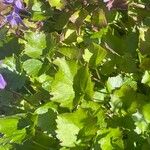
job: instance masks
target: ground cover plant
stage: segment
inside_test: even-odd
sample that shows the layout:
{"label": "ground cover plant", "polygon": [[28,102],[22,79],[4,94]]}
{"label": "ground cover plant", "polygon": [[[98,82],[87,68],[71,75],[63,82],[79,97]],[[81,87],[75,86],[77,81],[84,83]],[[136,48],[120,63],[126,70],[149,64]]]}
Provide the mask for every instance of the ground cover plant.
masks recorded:
{"label": "ground cover plant", "polygon": [[23,0],[0,0],[0,150],[150,150],[150,0]]}

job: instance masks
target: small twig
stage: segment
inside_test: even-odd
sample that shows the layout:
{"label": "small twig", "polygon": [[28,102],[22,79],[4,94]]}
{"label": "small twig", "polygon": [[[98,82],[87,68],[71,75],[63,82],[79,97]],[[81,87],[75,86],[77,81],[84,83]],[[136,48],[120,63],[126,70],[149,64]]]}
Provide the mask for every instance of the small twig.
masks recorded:
{"label": "small twig", "polygon": [[115,55],[120,56],[119,54],[115,52],[112,48],[111,49],[105,41],[105,46],[108,50],[114,54],[117,54]]}

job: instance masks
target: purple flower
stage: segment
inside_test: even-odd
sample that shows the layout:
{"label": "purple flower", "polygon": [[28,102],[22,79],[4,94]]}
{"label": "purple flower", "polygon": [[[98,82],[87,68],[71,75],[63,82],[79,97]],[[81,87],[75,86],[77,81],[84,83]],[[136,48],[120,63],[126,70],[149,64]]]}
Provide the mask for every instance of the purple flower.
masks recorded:
{"label": "purple flower", "polygon": [[2,75],[1,73],[0,76],[0,89],[5,89],[5,88],[7,84]]}
{"label": "purple flower", "polygon": [[6,20],[11,26],[12,27],[19,26],[17,25],[21,24],[26,27],[21,18],[19,14],[14,11],[11,13],[7,16],[6,15]]}
{"label": "purple flower", "polygon": [[15,2],[15,6],[19,9],[24,9],[24,8],[23,4],[21,0],[16,0]]}
{"label": "purple flower", "polygon": [[15,1],[13,0],[4,0],[2,1],[6,4],[11,4]]}
{"label": "purple flower", "polygon": [[113,6],[114,0],[104,0],[105,3],[107,3],[106,7],[107,7],[109,11]]}
{"label": "purple flower", "polygon": [[9,4],[19,9],[24,9],[24,8],[23,4],[21,0],[4,0],[5,5],[6,4]]}
{"label": "purple flower", "polygon": [[127,0],[103,0],[103,2],[107,3],[106,6],[108,9],[109,10],[114,9],[127,10],[128,8]]}
{"label": "purple flower", "polygon": [[26,11],[23,4],[22,0],[3,0],[3,3],[6,5],[10,5],[13,9],[11,13],[6,16],[2,16],[6,19],[2,19],[4,20],[4,22],[0,27],[6,24],[7,23],[9,23],[11,26],[12,27],[18,26],[20,24],[24,26],[26,28],[27,28],[23,22],[21,17],[20,16],[20,12],[22,11]]}
{"label": "purple flower", "polygon": [[106,3],[110,1],[111,0],[102,0]]}

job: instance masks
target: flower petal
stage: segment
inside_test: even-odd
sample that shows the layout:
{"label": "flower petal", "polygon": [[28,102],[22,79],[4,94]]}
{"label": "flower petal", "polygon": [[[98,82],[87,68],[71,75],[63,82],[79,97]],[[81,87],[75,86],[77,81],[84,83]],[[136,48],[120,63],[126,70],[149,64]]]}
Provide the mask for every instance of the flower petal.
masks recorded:
{"label": "flower petal", "polygon": [[15,6],[19,9],[24,9],[24,7],[22,1],[18,0],[15,1]]}
{"label": "flower petal", "polygon": [[0,89],[4,89],[5,88],[7,84],[2,75],[1,73],[0,76]]}

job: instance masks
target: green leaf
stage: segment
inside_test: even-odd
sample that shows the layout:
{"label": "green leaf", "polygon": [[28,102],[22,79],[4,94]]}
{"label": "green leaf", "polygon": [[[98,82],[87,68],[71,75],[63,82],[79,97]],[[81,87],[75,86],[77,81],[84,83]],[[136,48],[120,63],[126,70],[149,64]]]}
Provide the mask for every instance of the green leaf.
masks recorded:
{"label": "green leaf", "polygon": [[123,84],[123,80],[121,76],[122,75],[119,75],[115,77],[109,77],[106,84],[107,84],[107,89],[110,91],[114,90],[116,88],[122,87],[120,86]]}
{"label": "green leaf", "polygon": [[53,7],[57,7],[55,8],[60,9],[63,5],[63,4],[62,0],[48,0],[49,4]]}
{"label": "green leaf", "polygon": [[[91,111],[89,115],[89,117],[87,120],[88,122],[88,119],[90,120],[94,120],[91,122],[92,124],[91,128],[92,126],[93,131],[91,131],[91,132],[95,131],[97,128],[97,126],[101,128],[102,128],[106,127],[107,123],[106,125],[106,117],[105,110],[103,110],[102,105],[99,103],[94,102],[96,101],[83,101],[81,105],[81,107],[85,109],[89,109]],[[85,127],[89,125],[87,124],[91,125],[90,123],[87,123],[84,128],[87,128]],[[91,117],[90,115],[91,113],[92,115]],[[90,133],[90,131],[87,131],[88,132]],[[98,118],[95,118],[96,117]],[[94,122],[96,123],[93,123]]]}
{"label": "green leaf", "polygon": [[94,85],[91,80],[91,76],[89,70],[88,65],[84,66],[83,66],[80,68],[79,69],[74,79],[74,85],[73,85],[75,93],[74,105],[77,106],[78,104],[83,98],[87,100],[91,100],[94,94],[94,93],[93,89]]}
{"label": "green leaf", "polygon": [[133,108],[131,109],[133,112],[136,111],[137,105],[139,103],[139,99],[137,99],[136,94],[136,93],[133,88],[132,88],[128,85],[123,85],[120,89],[116,90],[112,96],[111,95],[111,100],[112,108],[115,109],[123,109],[127,111],[130,111],[130,108]]}
{"label": "green leaf", "polygon": [[150,65],[149,67],[150,62],[150,58],[142,58],[141,61],[140,68],[146,70],[150,70]]}
{"label": "green leaf", "polygon": [[67,57],[71,59],[75,59],[79,56],[78,55],[79,52],[77,48],[72,46],[73,47],[67,46],[63,46],[59,48],[58,49],[57,51]]}
{"label": "green leaf", "polygon": [[4,74],[2,75],[5,76],[5,80],[7,81],[7,88],[10,89],[15,90],[20,89],[24,86],[26,79],[25,75],[24,74],[20,74],[15,71],[11,71],[6,68],[0,68],[0,73]]}
{"label": "green leaf", "polygon": [[28,140],[23,143],[19,145],[16,145],[14,146],[16,150],[52,150],[59,149],[60,146],[59,145],[58,141],[53,138],[42,132],[37,132],[33,138],[29,140]]}
{"label": "green leaf", "polygon": [[141,83],[143,83],[149,86],[150,86],[150,73],[147,71],[145,71],[144,75],[143,75]]}
{"label": "green leaf", "polygon": [[24,53],[30,57],[34,58],[38,58],[42,55],[43,51],[46,47],[47,46],[46,43],[46,35],[42,32],[27,32],[25,35],[25,39],[27,40],[27,44],[26,42],[25,45]]}
{"label": "green leaf", "polygon": [[110,128],[108,129],[100,130],[98,134],[99,134],[100,141],[99,139],[100,146],[102,150],[112,150],[114,149],[119,150],[123,150],[124,148],[124,144],[122,138],[122,134],[120,130],[118,129],[120,128]]}
{"label": "green leaf", "polygon": [[42,84],[42,88],[48,91],[48,93],[51,89],[51,83],[53,79],[51,76],[44,74],[43,74],[36,79]]}
{"label": "green leaf", "polygon": [[110,76],[114,71],[115,73],[115,67],[116,61],[115,60],[111,58],[111,61],[108,61],[104,62],[102,66],[101,67],[101,73],[104,75]]}
{"label": "green leaf", "polygon": [[100,64],[106,56],[107,55],[107,51],[99,45],[94,43],[93,43],[91,47],[89,49],[93,54],[90,59],[89,63],[92,68],[94,68],[98,66],[99,64],[100,66]]}
{"label": "green leaf", "polygon": [[68,44],[76,42],[77,38],[77,35],[76,30],[70,29],[69,29],[65,32],[64,41],[62,41],[66,44]]}
{"label": "green leaf", "polygon": [[[128,34],[122,34],[118,32],[120,31],[114,29],[114,30],[109,28],[108,32],[107,32],[106,36],[103,37],[105,43],[106,42],[108,46],[108,47],[115,51],[116,53],[121,55],[126,53],[130,53],[132,56],[136,56],[136,50],[138,46],[138,31],[134,30],[127,33]],[[125,32],[123,31],[122,31],[120,32]],[[131,44],[134,43],[136,44]]]}
{"label": "green leaf", "polygon": [[54,96],[50,99],[53,101],[57,102],[61,104],[61,106],[65,107],[72,108],[73,98],[74,100],[75,93],[73,89],[73,79],[77,71],[77,64],[73,61],[67,61],[63,58],[57,58],[54,62],[59,68],[58,72],[56,73],[54,81],[52,82],[51,89],[51,94]]}
{"label": "green leaf", "polygon": [[75,144],[77,144],[77,135],[82,127],[83,127],[84,120],[87,116],[86,113],[87,112],[82,109],[78,109],[76,112],[70,113],[66,113],[59,115],[56,121],[57,123],[57,128],[56,132],[57,134],[57,138],[61,141],[61,145],[63,146],[70,147],[75,147]]}
{"label": "green leaf", "polygon": [[92,55],[92,54],[87,48],[86,50],[85,48],[83,57],[86,62],[89,62]]}
{"label": "green leaf", "polygon": [[77,140],[76,134],[77,135],[79,131],[79,127],[78,127],[72,123],[71,123],[67,120],[60,117],[58,117],[57,123],[57,127],[58,129],[56,131],[58,140],[59,138],[61,142],[61,144],[62,146],[73,147],[75,146],[75,143]]}
{"label": "green leaf", "polygon": [[57,14],[57,18],[58,19],[54,18],[55,19],[55,23],[54,28],[58,31],[62,30],[69,21],[69,19],[71,15],[71,13],[69,12],[62,12],[64,13]]}
{"label": "green leaf", "polygon": [[23,64],[23,68],[27,73],[28,75],[33,76],[37,76],[39,72],[39,70],[40,70],[42,66],[42,62],[40,60],[34,59],[30,59],[26,60]]}
{"label": "green leaf", "polygon": [[101,37],[106,34],[108,30],[108,28],[102,28],[100,31],[96,32],[93,33],[91,37],[91,39],[99,38],[103,38]]}
{"label": "green leaf", "polygon": [[[33,21],[42,21],[48,18],[49,17],[47,13],[43,10],[44,6],[44,4],[46,5],[49,3],[45,2],[43,5],[43,3],[38,0],[34,0],[34,2],[32,6],[32,12],[31,16]],[[31,2],[29,2],[30,8],[31,6]]]}
{"label": "green leaf", "polygon": [[57,105],[56,104],[52,102],[50,102],[46,103],[46,104],[42,106],[37,108],[35,111],[36,114],[43,114],[47,113],[49,109],[52,109],[55,113],[57,110]]}
{"label": "green leaf", "polygon": [[26,130],[25,128],[21,129],[18,129],[18,125],[20,117],[18,116],[14,116],[10,117],[0,118],[0,133],[3,134],[4,134],[0,140],[0,145],[3,145],[1,144],[6,145],[12,143],[20,143],[25,139],[26,135]]}
{"label": "green leaf", "polygon": [[107,24],[107,22],[104,11],[102,10],[104,9],[97,9],[93,11],[91,20],[93,25],[96,27],[98,27],[98,29],[101,27],[105,27]]}
{"label": "green leaf", "polygon": [[149,124],[150,122],[150,103],[148,103],[144,105],[143,108],[143,114],[145,119]]}
{"label": "green leaf", "polygon": [[1,40],[0,43],[0,60],[6,58],[4,57],[9,57],[13,55],[11,54],[15,54],[17,55],[21,52],[20,51],[21,44],[19,44],[18,38],[11,36],[7,36],[5,40]]}
{"label": "green leaf", "polygon": [[138,69],[137,68],[136,60],[131,56],[131,53],[127,53],[121,57],[116,58],[116,64],[119,70],[127,73],[132,73],[137,72]]}
{"label": "green leaf", "polygon": [[38,115],[38,121],[37,125],[40,129],[41,128],[42,131],[48,133],[46,134],[50,134],[54,135],[55,134],[56,124],[55,120],[57,116],[56,112],[55,112],[51,109],[49,109],[48,112],[47,112],[43,114]]}
{"label": "green leaf", "polygon": [[0,40],[4,40],[6,37],[6,36],[8,29],[6,28],[1,28],[0,33]]}
{"label": "green leaf", "polygon": [[140,30],[140,36],[139,47],[140,51],[144,56],[144,54],[149,55],[150,54],[149,50],[150,46],[150,41],[149,37],[150,31],[148,28],[140,28],[139,32]]}

